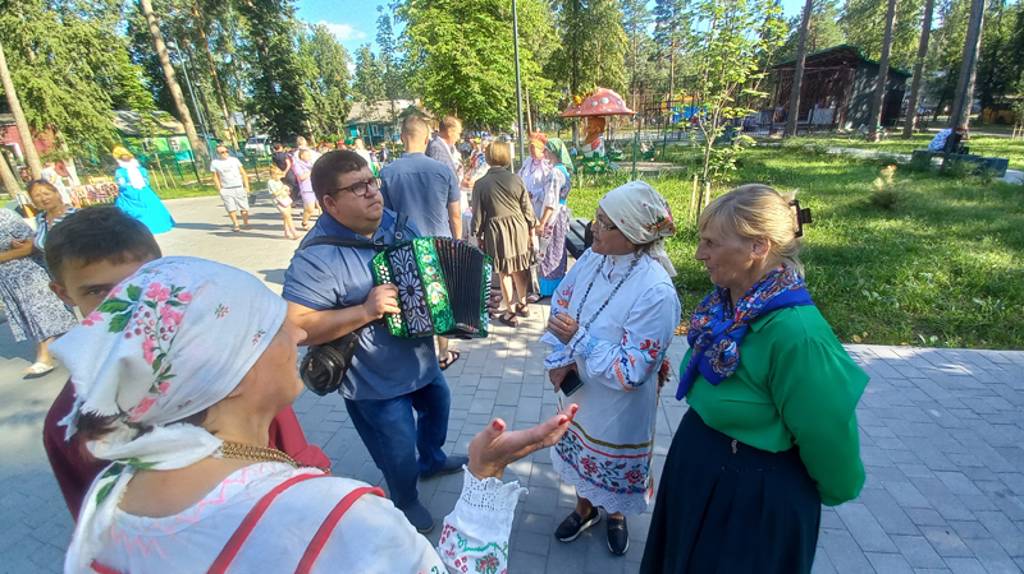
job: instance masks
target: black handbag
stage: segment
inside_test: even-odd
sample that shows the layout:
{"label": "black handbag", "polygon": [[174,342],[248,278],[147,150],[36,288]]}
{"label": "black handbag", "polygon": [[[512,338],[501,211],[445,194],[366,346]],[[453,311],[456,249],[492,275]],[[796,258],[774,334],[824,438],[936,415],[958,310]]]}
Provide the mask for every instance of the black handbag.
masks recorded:
{"label": "black handbag", "polygon": [[[305,386],[317,395],[322,396],[335,392],[339,389],[350,365],[359,341],[359,337],[365,326],[327,343],[310,346],[300,365],[300,376]],[[387,244],[361,240],[344,239],[326,236],[320,236],[312,239],[300,249],[304,249],[317,245],[329,245],[352,248],[368,248],[381,251],[387,248]],[[396,242],[404,239],[404,231],[407,218],[400,214],[397,219],[395,238]]]}

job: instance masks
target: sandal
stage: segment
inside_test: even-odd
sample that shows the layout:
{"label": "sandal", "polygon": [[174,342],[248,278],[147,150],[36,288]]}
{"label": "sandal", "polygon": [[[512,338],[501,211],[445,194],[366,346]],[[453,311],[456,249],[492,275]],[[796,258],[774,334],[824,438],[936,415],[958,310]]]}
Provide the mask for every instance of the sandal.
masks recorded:
{"label": "sandal", "polygon": [[441,370],[444,371],[457,361],[458,361],[461,356],[461,352],[454,350],[448,350],[447,355],[444,360],[439,360],[439,365]]}
{"label": "sandal", "polygon": [[232,229],[233,232],[240,232],[241,230],[241,228],[237,226],[234,226]]}
{"label": "sandal", "polygon": [[518,327],[518,321],[515,314],[511,312],[505,312],[498,317],[498,321],[505,325],[512,327]]}
{"label": "sandal", "polygon": [[525,318],[529,318],[531,314],[529,308],[529,303],[521,305],[516,307],[515,314],[519,317]]}
{"label": "sandal", "polygon": [[35,362],[24,371],[27,375],[34,376],[40,376],[49,373],[55,369],[55,365],[42,362]]}

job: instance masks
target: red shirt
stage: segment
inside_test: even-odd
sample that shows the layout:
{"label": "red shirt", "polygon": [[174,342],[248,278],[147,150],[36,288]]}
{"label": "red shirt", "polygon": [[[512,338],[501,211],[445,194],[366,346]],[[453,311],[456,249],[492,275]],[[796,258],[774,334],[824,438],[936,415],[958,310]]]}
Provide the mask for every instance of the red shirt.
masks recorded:
{"label": "red shirt", "polygon": [[[69,510],[76,520],[81,506],[90,485],[98,474],[109,462],[93,458],[76,434],[69,442],[65,440],[65,428],[57,425],[74,407],[74,389],[69,379],[46,414],[43,430],[43,442],[46,453]],[[307,442],[300,424],[291,406],[281,410],[272,422],[269,430],[270,446],[282,450],[302,465],[330,469],[330,461],[320,448]]]}

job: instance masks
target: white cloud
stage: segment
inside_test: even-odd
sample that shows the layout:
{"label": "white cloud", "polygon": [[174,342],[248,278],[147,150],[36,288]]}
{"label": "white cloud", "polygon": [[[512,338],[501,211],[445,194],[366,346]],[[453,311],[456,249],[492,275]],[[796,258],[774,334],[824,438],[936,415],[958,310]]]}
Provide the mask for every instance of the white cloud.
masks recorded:
{"label": "white cloud", "polygon": [[322,20],[316,23],[325,27],[340,41],[363,40],[368,37],[366,33],[353,27],[352,25],[343,23],[333,23]]}

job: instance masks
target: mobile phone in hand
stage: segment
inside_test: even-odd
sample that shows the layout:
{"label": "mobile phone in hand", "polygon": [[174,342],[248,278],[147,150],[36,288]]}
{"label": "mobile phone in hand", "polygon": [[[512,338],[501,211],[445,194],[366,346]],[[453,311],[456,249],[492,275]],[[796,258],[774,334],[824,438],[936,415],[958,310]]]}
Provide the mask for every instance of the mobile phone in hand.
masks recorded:
{"label": "mobile phone in hand", "polygon": [[582,387],[583,382],[578,373],[574,368],[568,372],[562,382],[559,389],[566,397],[570,396],[580,388]]}

